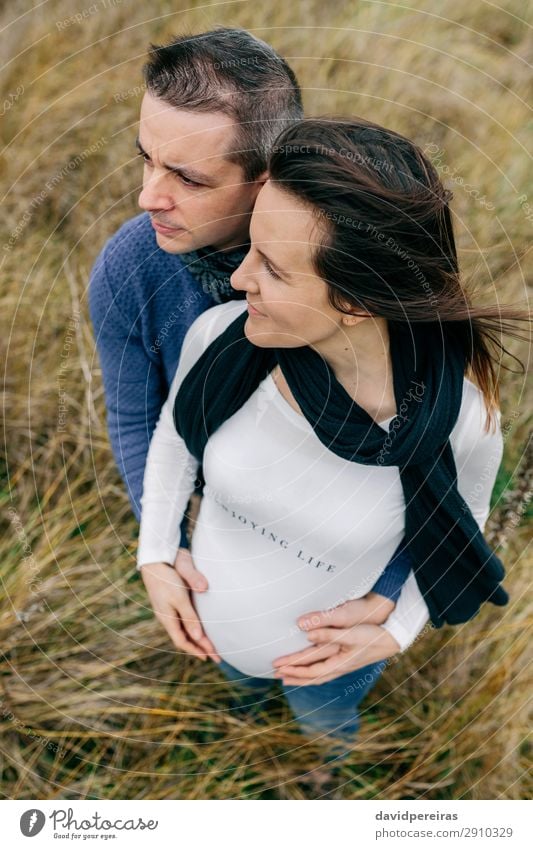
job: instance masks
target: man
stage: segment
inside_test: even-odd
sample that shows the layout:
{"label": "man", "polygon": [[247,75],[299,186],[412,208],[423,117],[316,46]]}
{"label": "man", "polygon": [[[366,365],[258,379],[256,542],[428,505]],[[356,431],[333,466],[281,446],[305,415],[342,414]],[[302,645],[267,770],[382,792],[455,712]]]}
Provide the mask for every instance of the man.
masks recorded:
{"label": "man", "polygon": [[[106,244],[92,271],[89,296],[91,314],[102,369],[111,444],[136,517],[140,519],[143,476],[150,440],[177,366],[184,333],[200,313],[215,304],[240,295],[230,287],[229,277],[247,253],[249,220],[257,194],[267,178],[268,153],[282,129],[303,117],[300,91],[295,76],[285,61],[269,46],[244,30],[222,28],[194,36],[174,38],[168,46],[152,46],[143,72],[147,89],[142,102],[137,147],[144,164],[143,187],[138,202],[145,213],[126,222]],[[218,659],[215,648],[203,632],[191,602],[185,610],[172,599],[173,587],[207,590],[207,580],[194,568],[183,523],[176,561],[144,565],[142,575],[154,610],[177,648],[202,658]],[[342,619],[328,613],[327,625],[345,625],[350,605],[357,605],[357,620],[364,614],[366,622],[383,623],[392,609],[411,566],[406,556],[398,553],[365,600],[343,604]]]}

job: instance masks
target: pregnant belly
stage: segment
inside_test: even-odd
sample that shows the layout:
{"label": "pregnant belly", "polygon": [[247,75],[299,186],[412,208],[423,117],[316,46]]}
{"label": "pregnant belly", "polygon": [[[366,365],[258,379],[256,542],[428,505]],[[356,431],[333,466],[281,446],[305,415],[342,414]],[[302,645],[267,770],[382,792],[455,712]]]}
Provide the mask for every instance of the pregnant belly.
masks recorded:
{"label": "pregnant belly", "polygon": [[272,663],[278,657],[307,648],[312,644],[296,623],[302,614],[335,606],[349,599],[367,593],[376,577],[369,576],[366,587],[360,580],[360,592],[354,593],[357,582],[354,568],[339,569],[339,574],[318,573],[311,564],[298,559],[295,552],[277,552],[258,555],[257,550],[247,556],[242,546],[235,544],[235,537],[222,534],[202,530],[197,526],[192,542],[191,552],[196,566],[207,578],[209,589],[201,593],[193,593],[193,601],[206,633],[223,659],[247,675],[268,678],[273,677]]}
{"label": "pregnant belly", "polygon": [[272,663],[276,658],[308,647],[311,643],[296,624],[298,616],[310,610],[310,604],[288,604],[276,609],[276,600],[268,592],[259,590],[253,592],[237,589],[228,585],[221,573],[226,571],[219,569],[216,575],[196,563],[208,579],[209,589],[203,593],[194,593],[194,603],[205,631],[222,658],[247,675],[268,678],[273,677]]}

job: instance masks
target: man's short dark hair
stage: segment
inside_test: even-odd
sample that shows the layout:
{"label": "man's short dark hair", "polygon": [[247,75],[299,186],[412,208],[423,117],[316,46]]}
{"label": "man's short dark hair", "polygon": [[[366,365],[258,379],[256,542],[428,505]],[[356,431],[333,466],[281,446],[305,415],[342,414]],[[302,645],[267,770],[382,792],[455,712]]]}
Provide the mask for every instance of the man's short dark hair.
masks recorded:
{"label": "man's short dark hair", "polygon": [[300,89],[293,71],[285,61],[271,46],[256,38],[244,29],[222,27],[204,33],[174,37],[166,46],[151,45],[147,62],[142,71],[148,92],[174,107],[202,111],[219,111],[231,116],[237,125],[237,132],[226,158],[242,166],[246,182],[254,180],[265,170],[269,154],[279,133],[288,126],[303,117],[303,112]]}

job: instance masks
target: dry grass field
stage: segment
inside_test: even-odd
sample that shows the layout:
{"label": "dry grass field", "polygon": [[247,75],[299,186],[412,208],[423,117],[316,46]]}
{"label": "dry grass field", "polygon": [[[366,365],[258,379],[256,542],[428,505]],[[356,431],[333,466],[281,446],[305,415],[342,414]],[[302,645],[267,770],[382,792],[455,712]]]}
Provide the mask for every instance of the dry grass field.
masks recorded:
{"label": "dry grass field", "polygon": [[[0,241],[4,429],[1,450],[0,767],[3,799],[302,799],[319,797],[311,778],[325,756],[319,743],[304,743],[283,700],[272,700],[264,722],[246,722],[225,709],[230,691],[214,665],[178,656],[153,615],[135,565],[137,526],[108,444],[101,376],[87,306],[88,272],[105,239],[135,213],[141,170],[133,151],[142,81],[140,72],[148,41],[162,42],[178,31],[203,31],[219,24],[243,26],[271,43],[290,61],[302,84],[307,114],[358,114],[409,135],[430,152],[454,198],[452,205],[463,274],[478,286],[480,300],[525,303],[531,271],[529,248],[533,219],[533,189],[530,161],[533,122],[529,108],[533,42],[528,0],[381,3],[313,0],[211,3],[198,0],[75,0],[2,3],[1,171],[3,206]],[[524,374],[502,371],[502,421],[506,446],[487,530],[506,565],[510,602],[504,609],[487,605],[469,625],[430,631],[388,668],[365,705],[360,741],[342,767],[334,794],[344,799],[516,799],[529,797],[527,749],[531,600],[527,598],[531,527],[531,392]],[[513,342],[508,347],[528,364],[528,344]]]}

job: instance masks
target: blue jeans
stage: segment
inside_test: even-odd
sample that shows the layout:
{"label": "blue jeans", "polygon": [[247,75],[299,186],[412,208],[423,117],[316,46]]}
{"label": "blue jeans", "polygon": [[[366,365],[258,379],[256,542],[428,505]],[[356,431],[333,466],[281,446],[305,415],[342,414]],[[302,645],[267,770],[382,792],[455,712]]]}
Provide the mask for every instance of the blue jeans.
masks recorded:
{"label": "blue jeans", "polygon": [[[339,738],[352,743],[359,729],[359,716],[357,708],[362,700],[379,678],[387,664],[384,660],[360,668],[323,684],[295,686],[282,685],[284,695],[302,732],[308,735],[324,735]],[[223,660],[217,665],[229,681],[236,682],[246,696],[244,704],[260,706],[262,699],[267,696],[277,679],[269,679],[247,676]]]}

